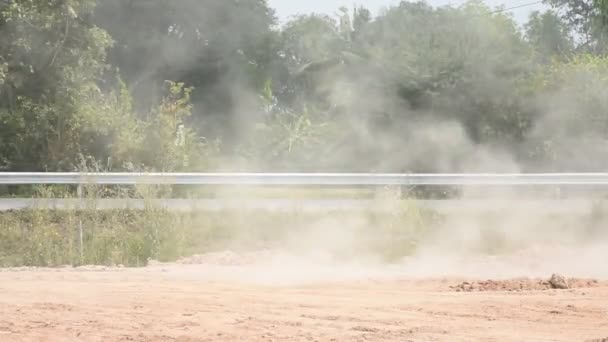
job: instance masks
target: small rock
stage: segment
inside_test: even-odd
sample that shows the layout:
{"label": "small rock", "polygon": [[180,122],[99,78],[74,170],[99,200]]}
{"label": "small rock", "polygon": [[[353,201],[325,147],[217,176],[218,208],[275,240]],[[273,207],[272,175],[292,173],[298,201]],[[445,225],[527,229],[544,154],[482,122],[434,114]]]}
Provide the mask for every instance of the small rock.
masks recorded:
{"label": "small rock", "polygon": [[566,278],[564,276],[556,274],[553,274],[550,280],[549,279],[549,283],[553,289],[568,289],[570,288]]}

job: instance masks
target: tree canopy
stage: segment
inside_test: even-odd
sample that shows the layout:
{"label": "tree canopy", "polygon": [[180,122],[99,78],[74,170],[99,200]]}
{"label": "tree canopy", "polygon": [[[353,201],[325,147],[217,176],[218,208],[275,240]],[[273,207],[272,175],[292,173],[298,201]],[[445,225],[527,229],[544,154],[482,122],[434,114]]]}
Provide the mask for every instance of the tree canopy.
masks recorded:
{"label": "tree canopy", "polygon": [[492,9],[479,0],[471,0],[460,6],[432,6],[424,1],[403,1],[375,15],[364,7],[340,8],[337,15],[301,14],[280,25],[266,0],[0,0],[0,171],[71,171],[92,165],[107,170],[213,171],[412,171],[439,172],[539,170],[603,171],[608,139],[608,58],[608,0],[548,0],[551,10],[533,13],[522,26],[507,12]]}

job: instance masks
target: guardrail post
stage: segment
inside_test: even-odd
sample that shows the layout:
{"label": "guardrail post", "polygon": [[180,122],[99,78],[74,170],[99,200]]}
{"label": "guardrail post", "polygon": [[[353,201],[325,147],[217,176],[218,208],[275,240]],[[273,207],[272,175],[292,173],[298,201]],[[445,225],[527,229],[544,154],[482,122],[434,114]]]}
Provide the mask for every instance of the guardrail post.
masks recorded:
{"label": "guardrail post", "polygon": [[80,251],[80,260],[82,266],[84,263],[84,241],[83,236],[84,236],[82,220],[81,218],[79,221],[79,231]]}
{"label": "guardrail post", "polygon": [[80,260],[80,264],[83,265],[84,263],[84,235],[82,219],[83,199],[83,189],[82,184],[78,184],[77,187],[77,194],[79,201],[78,205],[79,225],[79,244]]}

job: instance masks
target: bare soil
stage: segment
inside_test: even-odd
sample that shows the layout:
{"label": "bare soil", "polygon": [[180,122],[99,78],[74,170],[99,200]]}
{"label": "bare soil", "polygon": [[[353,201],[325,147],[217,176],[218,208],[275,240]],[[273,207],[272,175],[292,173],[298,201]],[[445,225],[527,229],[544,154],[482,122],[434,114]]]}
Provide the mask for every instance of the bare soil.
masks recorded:
{"label": "bare soil", "polygon": [[[589,279],[568,279],[569,289],[553,289],[548,279],[514,279],[500,280],[415,278],[400,276],[380,277],[375,274],[359,273],[337,269],[329,270],[335,277],[326,277],[321,273],[305,278],[290,278],[290,274],[299,274],[297,266],[283,265],[283,272],[276,271],[279,266],[263,268],[239,264],[224,256],[218,265],[195,262],[208,259],[192,259],[173,265],[156,264],[144,269],[90,267],[77,269],[13,269],[0,271],[0,341],[138,341],[142,342],[187,341],[570,341],[599,341],[608,336],[608,282]],[[272,281],[289,277],[292,281]]]}

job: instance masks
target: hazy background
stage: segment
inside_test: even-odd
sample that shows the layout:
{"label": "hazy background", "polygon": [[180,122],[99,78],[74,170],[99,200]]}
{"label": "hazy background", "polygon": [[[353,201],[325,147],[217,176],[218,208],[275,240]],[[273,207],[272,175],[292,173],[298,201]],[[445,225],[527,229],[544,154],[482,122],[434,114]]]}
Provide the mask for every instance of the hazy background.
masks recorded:
{"label": "hazy background", "polygon": [[[279,19],[284,23],[291,16],[299,14],[312,13],[335,14],[340,7],[345,6],[351,8],[354,6],[365,6],[375,14],[382,9],[392,5],[396,5],[401,1],[397,0],[376,0],[356,1],[334,0],[310,0],[306,1],[290,0],[269,0],[270,6],[276,9]],[[536,10],[543,10],[548,8],[548,5],[537,4],[509,11],[519,23],[524,23],[527,19],[530,13]],[[483,2],[492,7],[504,6],[505,8],[509,8],[532,3],[537,1],[529,0],[484,0]],[[459,6],[466,2],[466,0],[429,0],[428,3],[435,6],[442,6],[446,5]]]}

